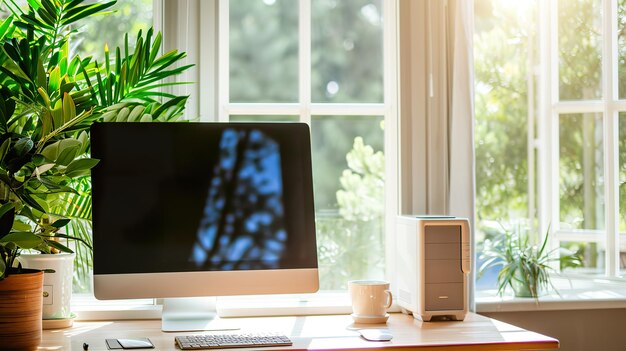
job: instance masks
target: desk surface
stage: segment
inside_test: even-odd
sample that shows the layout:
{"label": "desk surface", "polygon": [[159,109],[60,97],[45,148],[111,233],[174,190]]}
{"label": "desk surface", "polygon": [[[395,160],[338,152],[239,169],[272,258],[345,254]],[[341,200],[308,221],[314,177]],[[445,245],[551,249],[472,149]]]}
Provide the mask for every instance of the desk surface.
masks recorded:
{"label": "desk surface", "polygon": [[[363,350],[375,348],[399,348],[403,351],[414,350],[460,350],[464,351],[479,350],[532,350],[555,349],[559,347],[558,340],[475,314],[469,314],[464,322],[422,322],[410,316],[399,313],[392,313],[386,326],[394,336],[390,342],[368,342],[361,338],[356,330],[364,328],[384,328],[384,325],[354,324],[350,316],[346,315],[239,318],[222,319],[221,322],[242,328],[236,332],[257,331],[270,331],[281,332],[290,336],[293,342],[293,347],[276,347],[277,350]],[[177,350],[174,344],[174,336],[199,333],[164,333],[160,330],[161,320],[143,320],[141,321],[113,321],[76,322],[72,328],[44,331],[40,350],[81,350],[84,342],[90,345],[89,350],[107,350],[104,338],[131,338],[149,337],[158,350]],[[256,348],[268,351],[273,348]]]}

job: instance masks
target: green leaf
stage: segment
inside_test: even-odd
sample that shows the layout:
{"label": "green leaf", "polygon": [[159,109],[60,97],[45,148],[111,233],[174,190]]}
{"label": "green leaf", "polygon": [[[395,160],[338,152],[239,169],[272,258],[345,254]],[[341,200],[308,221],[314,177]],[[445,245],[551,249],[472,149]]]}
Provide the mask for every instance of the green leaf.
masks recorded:
{"label": "green leaf", "polygon": [[60,76],[60,69],[57,65],[50,73],[48,85],[48,91],[51,92],[57,91],[59,89],[61,77]]}
{"label": "green leaf", "polygon": [[140,122],[152,122],[153,120],[153,118],[151,114],[145,114],[141,117]]}
{"label": "green leaf", "polygon": [[4,38],[7,35],[15,17],[13,16],[15,15],[9,15],[4,21],[0,22],[0,39]]}
{"label": "green leaf", "polygon": [[64,245],[54,240],[52,240],[44,239],[46,244],[49,246],[54,248],[62,252],[69,253],[75,253],[71,249]]}
{"label": "green leaf", "polygon": [[18,247],[22,249],[31,249],[35,248],[44,242],[42,238],[30,232],[14,232],[7,235],[0,239],[0,243],[7,243],[12,242]]}
{"label": "green leaf", "polygon": [[[39,94],[42,98],[43,99],[45,104],[48,109],[52,109],[52,108],[49,96],[42,86],[37,89],[37,90]],[[43,86],[45,87],[45,82]],[[45,73],[44,74],[45,76]]]}
{"label": "green leaf", "polygon": [[111,111],[104,113],[101,117],[103,122],[110,122],[115,121],[116,116],[117,118],[118,111]]}
{"label": "green leaf", "polygon": [[69,148],[81,148],[81,142],[75,139],[67,138],[68,139],[63,139],[56,142],[47,146],[43,149],[41,153],[49,160],[55,162],[60,156],[61,152]]}
{"label": "green leaf", "polygon": [[49,110],[45,110],[40,114],[42,138],[45,138],[45,136],[52,132],[54,127],[54,120],[52,114]]}
{"label": "green leaf", "polygon": [[7,138],[2,144],[0,147],[0,162],[2,162],[7,154],[10,146],[11,140],[10,138]]}
{"label": "green leaf", "polygon": [[13,222],[13,226],[12,229],[18,231],[32,231],[32,229],[31,225],[28,224],[16,218],[17,219]]}
{"label": "green leaf", "polygon": [[81,6],[75,8],[69,11],[63,15],[62,25],[67,25],[77,21],[83,18],[90,16],[108,8],[112,6],[116,3],[116,0],[101,4],[96,3],[96,4]]}
{"label": "green leaf", "polygon": [[32,174],[38,177],[42,174],[53,168],[55,165],[54,163],[50,163],[48,164],[44,164],[38,167],[36,167]]}
{"label": "green leaf", "polygon": [[53,130],[55,130],[59,128],[63,123],[62,101],[60,99],[56,101],[56,102],[53,109],[52,108],[51,112],[53,123]]}
{"label": "green leaf", "polygon": [[69,164],[66,170],[66,173],[71,173],[77,171],[83,171],[88,170],[94,167],[100,161],[96,159],[86,158],[82,158],[84,159],[79,159],[75,160]]}
{"label": "green leaf", "polygon": [[73,100],[69,94],[65,93],[63,99],[63,117],[64,123],[66,123],[76,117],[76,109]]}
{"label": "green leaf", "polygon": [[62,218],[57,220],[53,223],[51,225],[56,228],[61,228],[68,224],[71,220],[66,218]]}
{"label": "green leaf", "polygon": [[64,193],[74,193],[77,191],[72,188],[67,186],[62,185],[57,181],[49,179],[52,177],[43,177],[43,176],[38,178],[38,179],[44,186],[50,190],[50,192],[59,193],[59,192]]}
{"label": "green leaf", "polygon": [[20,216],[23,216],[29,219],[34,222],[38,222],[38,218],[34,215],[29,207],[25,206],[23,207],[22,207],[19,213]]}
{"label": "green leaf", "polygon": [[45,8],[40,8],[36,11],[40,18],[47,24],[51,26],[53,26],[55,23],[56,22],[54,16],[52,16],[47,12]]}
{"label": "green leaf", "polygon": [[144,106],[140,105],[136,105],[138,106],[135,106],[129,115],[127,119],[128,122],[135,122],[143,113],[145,109]]}
{"label": "green leaf", "polygon": [[2,238],[8,234],[12,228],[15,217],[15,205],[12,203],[7,203],[0,206],[0,238]]}
{"label": "green leaf", "polygon": [[30,138],[26,137],[22,138],[17,141],[14,148],[18,157],[21,157],[25,155],[32,149],[34,145],[33,141]]}
{"label": "green leaf", "polygon": [[41,212],[45,213],[47,212],[40,203],[37,202],[33,197],[28,194],[20,194],[20,198],[27,204],[37,210]]}
{"label": "green leaf", "polygon": [[125,107],[121,109],[117,115],[115,121],[118,122],[124,122],[126,121],[129,114],[130,114],[130,109],[127,107]]}
{"label": "green leaf", "polygon": [[80,242],[82,243],[90,249],[92,248],[89,242],[80,237],[72,236],[64,234],[58,234],[58,233],[53,236],[54,237],[59,238],[63,238],[71,240],[75,240]]}
{"label": "green leaf", "polygon": [[35,154],[34,156],[33,154],[32,160],[33,164],[38,167],[43,165],[44,164],[46,160],[44,156],[40,154]]}
{"label": "green leaf", "polygon": [[50,17],[54,18],[56,19],[58,15],[57,14],[57,9],[53,3],[49,0],[41,0],[41,3],[48,13]]}
{"label": "green leaf", "polygon": [[159,52],[160,47],[162,39],[162,35],[161,32],[158,32],[152,44],[151,50],[151,53],[148,60],[151,65],[155,60],[156,56]]}
{"label": "green leaf", "polygon": [[60,165],[62,165],[66,166],[70,164],[75,159],[80,148],[80,143],[64,148],[61,150],[59,155],[55,162]]}
{"label": "green leaf", "polygon": [[164,104],[159,107],[152,115],[156,118],[158,118],[161,113],[162,113],[170,107],[176,105],[180,103],[184,103],[187,99],[189,97],[185,96],[179,96],[175,98],[170,100]]}
{"label": "green leaf", "polygon": [[[43,59],[39,58],[37,61],[37,86],[40,88],[47,88],[47,78],[45,70],[43,63]],[[49,107],[49,101],[48,99],[47,104]]]}
{"label": "green leaf", "polygon": [[[32,84],[33,83],[29,76],[18,66],[12,61],[7,61],[3,64],[2,68],[4,68],[5,72],[6,73],[10,73],[14,75],[15,77],[20,78]],[[6,44],[5,46],[5,51],[6,49]]]}
{"label": "green leaf", "polygon": [[39,9],[40,5],[38,2],[39,1],[33,0],[27,0],[28,3],[30,7],[31,7],[35,10]]}
{"label": "green leaf", "polygon": [[78,154],[81,155],[87,152],[87,148],[89,147],[89,136],[86,131],[84,131],[80,133],[78,137],[78,140],[81,144],[80,150],[79,150]]}

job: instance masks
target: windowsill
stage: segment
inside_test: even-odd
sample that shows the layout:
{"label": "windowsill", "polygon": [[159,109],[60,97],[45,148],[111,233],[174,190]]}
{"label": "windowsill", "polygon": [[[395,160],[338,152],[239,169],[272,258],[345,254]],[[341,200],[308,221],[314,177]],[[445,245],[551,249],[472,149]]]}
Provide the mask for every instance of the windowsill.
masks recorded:
{"label": "windowsill", "polygon": [[218,298],[217,308],[219,317],[237,317],[260,316],[291,315],[296,315],[347,314],[351,313],[351,306],[350,299],[347,292],[333,291],[328,291],[314,294],[283,295],[250,296],[228,297],[222,297]]}
{"label": "windowsill", "polygon": [[143,319],[161,319],[161,314],[162,306],[154,304],[154,299],[114,300],[98,300],[90,294],[75,294],[72,296],[71,307],[72,313],[76,315],[76,320],[89,320],[93,321],[114,320]]}
{"label": "windowsill", "polygon": [[553,279],[553,283],[559,293],[552,291],[536,300],[532,298],[515,298],[511,292],[499,297],[496,290],[488,290],[476,291],[476,309],[478,313],[491,312],[545,311],[565,310],[601,309],[626,308],[626,282],[596,278],[569,278],[557,277]]}
{"label": "windowsill", "polygon": [[[501,297],[496,295],[496,290],[482,290],[476,292],[476,313],[493,312],[507,312],[569,310],[626,308],[626,281],[617,281],[598,278],[570,278],[555,277],[553,282],[560,294],[552,292],[536,300],[532,298],[516,298],[510,293]],[[312,294],[219,297],[217,304],[218,315],[222,318],[252,316],[295,315],[351,314],[350,298],[347,292],[336,291]],[[98,301],[91,297],[75,295],[72,300],[72,311],[79,320],[161,319],[161,306],[154,304],[153,299]],[[401,309],[394,305],[389,311],[397,313]]]}
{"label": "windowsill", "polygon": [[[351,306],[349,297],[347,292],[331,291],[312,294],[280,295],[238,296],[218,297],[217,304],[218,315],[224,318],[254,316],[297,315],[351,314]],[[160,319],[162,307],[153,303],[153,299],[133,300],[121,300],[99,301],[87,295],[74,295],[72,301],[72,311],[76,316],[76,320],[111,320],[134,319]],[[391,311],[400,311],[397,307]]]}

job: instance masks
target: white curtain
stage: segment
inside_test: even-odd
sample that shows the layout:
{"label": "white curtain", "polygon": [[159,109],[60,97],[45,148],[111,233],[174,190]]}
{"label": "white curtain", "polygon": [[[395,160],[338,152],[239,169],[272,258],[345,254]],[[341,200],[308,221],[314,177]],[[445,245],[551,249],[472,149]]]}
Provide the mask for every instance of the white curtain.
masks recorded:
{"label": "white curtain", "polygon": [[[401,194],[401,209],[404,214],[443,214],[469,218],[474,233],[474,210],[475,188],[473,127],[474,116],[473,53],[472,39],[473,33],[473,0],[400,0],[400,64]],[[471,277],[470,302],[473,311],[473,295],[474,267]]]}

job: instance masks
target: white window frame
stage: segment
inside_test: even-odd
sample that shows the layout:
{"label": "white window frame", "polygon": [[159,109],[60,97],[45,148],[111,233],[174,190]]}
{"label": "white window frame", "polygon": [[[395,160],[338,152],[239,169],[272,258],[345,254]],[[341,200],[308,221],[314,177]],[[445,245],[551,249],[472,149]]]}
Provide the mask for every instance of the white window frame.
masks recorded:
{"label": "white window frame", "polygon": [[[229,0],[178,0],[174,1],[154,0],[153,10],[155,30],[163,32],[164,51],[175,49],[186,52],[187,56],[181,64],[194,63],[195,67],[183,73],[178,79],[196,84],[175,86],[175,93],[191,95],[184,114],[187,119],[207,122],[228,121],[229,115],[297,115],[301,121],[310,125],[312,115],[365,116],[383,116],[385,125],[384,134],[385,166],[385,209],[386,257],[392,258],[395,245],[393,236],[395,219],[398,209],[398,97],[397,16],[398,0],[383,1],[383,38],[384,102],[374,104],[328,104],[311,102],[310,75],[310,46],[299,44],[299,103],[262,103],[246,104],[229,102],[228,35],[228,12]],[[313,295],[297,296],[292,299],[281,297],[279,302],[263,297],[263,305],[269,307],[265,311],[257,308],[251,309],[243,297],[236,297],[223,303],[224,307],[217,306],[220,313],[231,316],[256,314],[263,315],[286,312],[300,314],[347,313],[350,308],[346,291],[338,292],[323,292]],[[79,302],[73,309],[80,319],[100,320],[121,319],[141,319],[160,318],[161,307],[157,299],[149,300],[136,300],[136,302],[104,303]],[[299,39],[310,43],[310,16],[300,16],[299,27]],[[298,0],[299,13],[310,13],[311,0]],[[388,259],[386,266],[387,280],[394,281],[393,260]],[[244,306],[239,311],[236,306]]]}
{"label": "white window frame", "polygon": [[[492,295],[490,291],[477,291],[476,308],[478,313],[497,312],[547,311],[587,309],[622,308],[626,307],[626,295],[624,291],[625,277],[620,277],[619,266],[620,244],[626,244],[626,232],[619,233],[619,186],[618,121],[620,112],[626,112],[626,100],[619,100],[617,81],[617,2],[613,0],[602,0],[602,11],[604,15],[602,27],[602,99],[578,101],[559,101],[558,0],[538,0],[538,19],[539,57],[537,63],[529,52],[529,77],[527,82],[529,91],[528,111],[529,219],[539,218],[539,232],[543,239],[549,226],[551,233],[549,243],[550,249],[557,249],[562,241],[601,242],[606,245],[604,276],[564,273],[552,281],[559,287],[559,294],[540,298],[540,302],[508,296],[501,297]],[[601,113],[603,117],[605,222],[605,230],[567,230],[560,225],[559,158],[559,115],[572,113]],[[559,263],[555,260],[553,268],[559,269]],[[537,151],[537,168],[533,170]]]}
{"label": "white window frame", "polygon": [[[538,208],[540,231],[544,236],[549,225],[553,234],[549,246],[557,249],[562,241],[593,242],[604,243],[606,249],[604,275],[608,278],[619,278],[620,238],[626,243],[626,233],[619,233],[619,178],[618,121],[620,112],[626,112],[626,101],[619,100],[617,88],[618,77],[617,26],[617,2],[613,0],[602,0],[603,23],[602,28],[602,99],[581,101],[560,101],[559,96],[558,17],[558,0],[539,1],[539,38],[540,42],[539,75],[539,101],[538,138],[534,144],[539,146],[538,195]],[[605,221],[605,230],[568,230],[560,227],[559,155],[559,115],[573,113],[601,113],[603,122]],[[532,126],[529,126],[529,135],[533,134]]]}

